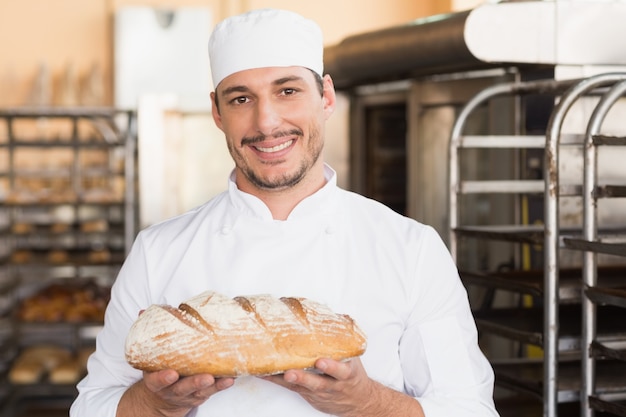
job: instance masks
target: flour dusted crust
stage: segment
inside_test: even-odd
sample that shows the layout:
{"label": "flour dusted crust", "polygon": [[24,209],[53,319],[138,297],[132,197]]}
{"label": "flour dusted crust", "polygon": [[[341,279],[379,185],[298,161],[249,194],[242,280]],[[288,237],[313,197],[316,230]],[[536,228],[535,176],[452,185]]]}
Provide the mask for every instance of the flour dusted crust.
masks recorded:
{"label": "flour dusted crust", "polygon": [[208,373],[218,377],[277,374],[290,369],[312,368],[318,358],[330,358],[340,360],[361,355],[365,351],[366,339],[364,334],[349,316],[335,313],[324,305],[304,298],[278,298],[267,295],[260,295],[231,298],[209,291],[190,299],[177,308],[165,305],[152,305],[142,313],[133,325],[126,339],[126,358],[130,365],[140,370],[151,371],[174,369],[182,375]]}

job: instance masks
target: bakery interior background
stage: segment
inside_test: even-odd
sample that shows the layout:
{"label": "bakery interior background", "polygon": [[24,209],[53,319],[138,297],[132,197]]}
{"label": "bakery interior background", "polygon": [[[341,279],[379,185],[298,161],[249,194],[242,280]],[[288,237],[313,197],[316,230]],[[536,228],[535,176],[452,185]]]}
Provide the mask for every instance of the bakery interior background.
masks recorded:
{"label": "bakery interior background", "polygon": [[[89,0],[24,0],[0,2],[0,44],[3,48],[0,63],[0,108],[19,106],[114,106],[120,108],[135,108],[143,101],[144,123],[140,124],[140,188],[155,191],[140,196],[140,228],[190,208],[224,189],[226,175],[232,167],[221,133],[210,119],[208,58],[206,46],[211,26],[226,16],[257,8],[270,7],[289,9],[314,19],[323,27],[326,46],[337,44],[347,36],[407,23],[414,19],[471,8],[483,2],[476,0],[344,0],[340,1],[271,0]],[[342,187],[348,185],[348,99],[341,94],[338,108],[330,123],[326,157],[338,172]],[[163,115],[172,109],[194,113],[180,122],[178,136],[185,138],[170,144],[164,130],[172,125]],[[166,21],[171,10],[179,21],[177,25]],[[136,45],[144,41],[152,46],[147,49]],[[176,147],[175,157],[165,149]],[[150,155],[149,159],[141,160],[142,155]]]}
{"label": "bakery interior background", "polygon": [[[544,401],[539,406],[552,407],[557,392],[561,405],[578,407],[579,387],[560,389],[536,369],[557,369],[556,350],[541,351],[560,336],[552,325],[541,320],[562,305],[544,293],[544,254],[534,226],[542,231],[543,185],[522,198],[498,195],[479,199],[469,195],[460,219],[468,226],[465,244],[453,244],[448,177],[450,131],[462,105],[483,89],[513,81],[562,81],[612,71],[626,72],[626,51],[621,45],[625,35],[626,0],[483,1],[469,0],[0,0],[0,114],[0,187],[0,258],[5,261],[0,269],[0,382],[14,368],[18,342],[71,345],[79,364],[85,361],[76,344],[92,349],[112,283],[137,230],[194,207],[224,189],[232,163],[221,132],[215,127],[210,112],[207,43],[212,26],[222,18],[252,9],[271,7],[293,10],[317,21],[323,28],[327,48],[340,44],[343,40],[416,21],[441,23],[448,31],[421,30],[429,25],[414,24],[414,34],[425,35],[418,64],[426,67],[399,81],[388,60],[371,60],[372,48],[364,41],[359,57],[369,64],[358,67],[385,72],[385,80],[340,89],[335,113],[328,123],[325,158],[338,173],[339,185],[375,198],[435,228],[457,253],[457,263],[475,306],[484,310],[478,320],[482,346],[496,365],[512,358],[520,367],[501,366],[497,374],[504,386],[513,385]],[[486,134],[544,135],[557,95],[525,101],[511,96],[475,114],[468,127]],[[503,177],[527,183],[541,182],[544,167],[541,145],[521,155],[496,149],[465,153],[463,172],[492,186],[490,179]],[[49,115],[65,109],[88,112],[111,108],[135,110],[138,153],[118,136],[100,135],[113,142],[94,145],[93,129],[72,131],[71,125],[56,122]],[[36,377],[35,384],[0,384],[0,410],[54,403],[61,412],[74,395],[74,384],[40,384]],[[624,183],[625,145],[600,154],[602,177]],[[573,183],[584,171],[581,147],[561,154],[560,178]],[[584,96],[563,128],[565,134],[585,132],[594,98]],[[626,199],[603,200],[601,222],[623,228]],[[581,299],[580,277],[569,276],[556,289],[566,310]],[[564,226],[582,224],[583,210],[580,196],[569,197],[560,208]],[[472,237],[472,225],[509,225],[522,234],[503,244],[498,233]],[[397,35],[395,45],[379,47],[413,66],[416,48]],[[623,136],[626,105],[624,97],[604,125],[611,136]],[[51,292],[61,297],[83,297],[86,304],[72,303],[63,317],[57,304],[49,303]],[[26,121],[9,128],[7,113],[24,108],[39,110]],[[580,264],[581,252],[562,250],[559,256],[566,273]],[[603,260],[624,286],[623,262],[623,255]],[[625,368],[615,366],[611,389],[626,392]],[[448,60],[454,70],[444,73],[430,63],[431,54]],[[525,400],[501,411],[503,416],[519,415],[531,403]],[[611,321],[624,344],[625,309]],[[580,331],[580,314],[558,316],[559,320]],[[468,32],[480,46],[480,59],[467,53]],[[560,348],[569,349],[581,341],[567,334]],[[501,8],[501,21],[491,14],[462,12]],[[506,279],[486,280],[484,272],[504,274]],[[471,14],[474,31],[454,30],[466,25]],[[22,340],[12,337],[18,327]],[[523,12],[511,12],[513,3]],[[448,12],[452,18],[436,20]],[[436,41],[448,37],[443,47]],[[576,365],[567,355],[567,365]]]}

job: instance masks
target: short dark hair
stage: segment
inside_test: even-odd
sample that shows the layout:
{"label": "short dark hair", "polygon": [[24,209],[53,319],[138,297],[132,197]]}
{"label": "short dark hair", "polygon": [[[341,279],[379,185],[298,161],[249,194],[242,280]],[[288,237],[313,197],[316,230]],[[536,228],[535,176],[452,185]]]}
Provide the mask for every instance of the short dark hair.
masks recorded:
{"label": "short dark hair", "polygon": [[318,73],[312,70],[310,70],[314,76],[320,95],[323,95],[324,89],[323,80],[322,76]]}
{"label": "short dark hair", "polygon": [[[319,91],[320,95],[323,95],[324,88],[323,83],[323,79],[321,75],[314,71],[309,69],[313,75]],[[216,108],[219,112],[219,105],[218,98],[217,89],[215,89],[214,99]]]}

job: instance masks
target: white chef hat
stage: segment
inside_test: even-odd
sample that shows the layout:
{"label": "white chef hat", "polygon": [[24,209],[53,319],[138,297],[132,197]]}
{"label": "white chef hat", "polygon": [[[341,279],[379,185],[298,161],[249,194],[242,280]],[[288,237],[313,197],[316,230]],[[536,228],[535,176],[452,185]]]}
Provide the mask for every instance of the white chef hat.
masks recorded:
{"label": "white chef hat", "polygon": [[214,88],[226,77],[234,73],[248,69],[268,67],[302,66],[310,69],[323,76],[323,41],[321,28],[314,22],[290,11],[270,9],[260,9],[225,19],[216,26],[209,41],[209,55]]}

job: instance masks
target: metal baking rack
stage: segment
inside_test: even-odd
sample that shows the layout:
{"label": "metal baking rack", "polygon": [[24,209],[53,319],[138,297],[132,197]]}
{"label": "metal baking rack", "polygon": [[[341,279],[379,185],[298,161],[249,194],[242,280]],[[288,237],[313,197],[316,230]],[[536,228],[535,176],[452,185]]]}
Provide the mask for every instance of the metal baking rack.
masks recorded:
{"label": "metal baking rack", "polygon": [[20,108],[0,109],[0,321],[4,330],[0,335],[0,386],[0,415],[13,415],[24,407],[45,404],[67,407],[76,394],[75,386],[53,384],[44,379],[32,384],[11,384],[7,378],[12,363],[24,348],[39,344],[52,344],[75,352],[94,343],[102,321],[85,320],[67,321],[61,320],[48,321],[20,319],[16,313],[23,301],[53,285],[73,287],[81,283],[109,288],[112,284],[136,234],[137,223],[136,182],[136,117],[134,112],[105,108]]}
{"label": "metal baking rack", "polygon": [[[582,330],[582,375],[581,398],[583,416],[593,416],[595,412],[608,412],[621,417],[626,417],[626,372],[622,373],[617,381],[613,383],[610,390],[602,391],[599,379],[602,375],[601,368],[607,366],[622,367],[626,362],[626,321],[619,316],[626,308],[626,285],[610,286],[599,280],[599,262],[597,257],[601,254],[626,258],[626,233],[606,233],[599,228],[598,205],[602,199],[626,198],[626,169],[622,168],[622,176],[611,183],[602,182],[599,177],[599,167],[598,156],[600,148],[622,147],[626,148],[626,136],[603,135],[603,124],[611,111],[617,108],[620,101],[626,94],[626,76],[616,76],[611,79],[611,85],[602,96],[592,114],[585,134],[583,196],[583,238],[564,238],[564,245],[569,248],[584,251],[583,263]],[[621,310],[614,315],[612,319],[621,325],[621,334],[614,338],[604,338],[600,324],[600,312],[606,307]],[[588,83],[592,85],[599,83],[600,79],[593,79]]]}
{"label": "metal baking rack", "polygon": [[[607,266],[591,263],[592,254],[582,267],[573,253],[574,249],[599,250],[598,242],[586,237],[581,218],[595,205],[595,200],[582,203],[584,190],[590,189],[589,180],[562,182],[560,176],[564,166],[563,154],[573,159],[588,152],[589,134],[564,132],[565,117],[582,101],[596,103],[612,85],[626,79],[626,74],[612,73],[575,80],[557,81],[552,79],[504,83],[486,88],[467,103],[458,116],[451,132],[449,178],[449,237],[450,249],[470,294],[481,338],[494,367],[497,387],[506,391],[538,399],[544,416],[555,417],[565,407],[578,403],[581,410],[590,410],[591,406],[582,392],[595,393],[590,401],[595,407],[604,398],[615,399],[616,392],[626,392],[626,366],[625,362],[601,363],[593,370],[594,359],[584,360],[593,333],[595,345],[614,346],[626,336],[625,318],[620,303],[591,309],[589,305],[599,292],[596,282],[600,283],[604,293],[613,297],[621,295],[626,287],[626,266],[621,264]],[[529,155],[543,155],[542,178],[525,176],[524,170],[513,166],[507,178],[470,177],[464,168],[468,158],[480,159],[486,152],[510,152],[514,161],[526,162]],[[524,100],[536,96],[548,97],[555,103],[544,131],[526,133]],[[512,108],[512,128],[503,134],[474,134],[471,130],[489,131],[493,124],[477,124],[474,116],[490,106],[503,106],[503,101]],[[472,216],[471,211],[477,207],[510,212],[508,224],[491,224],[489,216]],[[624,195],[623,188],[613,186],[594,189],[593,198]],[[625,236],[626,224],[594,228],[606,236]],[[531,198],[541,201],[540,221],[530,222],[528,205]],[[602,246],[606,253],[621,254],[626,241],[604,242]],[[596,146],[623,145],[622,140],[596,136]],[[573,215],[564,210],[563,202],[575,201],[580,210]],[[495,348],[484,339],[499,339]],[[588,176],[592,165],[587,161],[584,175]],[[488,257],[502,257],[496,266]],[[583,276],[588,290],[582,296]],[[534,253],[538,259],[529,263],[529,257]]]}

